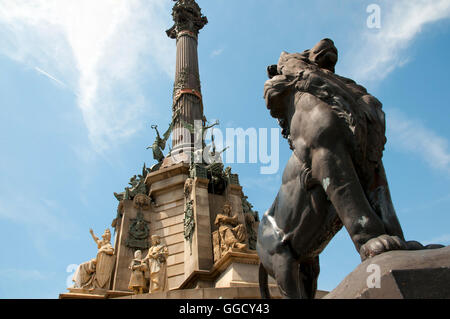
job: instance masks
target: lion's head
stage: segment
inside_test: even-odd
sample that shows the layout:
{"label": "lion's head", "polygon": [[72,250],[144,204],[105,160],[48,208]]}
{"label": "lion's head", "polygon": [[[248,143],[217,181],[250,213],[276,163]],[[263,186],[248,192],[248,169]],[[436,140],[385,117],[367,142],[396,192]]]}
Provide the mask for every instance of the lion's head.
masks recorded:
{"label": "lion's head", "polygon": [[335,68],[338,58],[338,52],[332,40],[328,39],[322,39],[311,49],[306,50],[301,53],[290,54],[286,52],[282,52],[277,65],[270,65],[267,69],[269,79],[264,86],[264,96],[267,107],[270,111],[271,116],[278,119],[279,123],[283,130],[282,133],[285,138],[289,135],[289,129],[287,125],[287,109],[294,101],[294,90],[298,89],[303,90],[308,89],[309,81],[308,77],[303,75],[305,70],[321,70],[334,73]]}

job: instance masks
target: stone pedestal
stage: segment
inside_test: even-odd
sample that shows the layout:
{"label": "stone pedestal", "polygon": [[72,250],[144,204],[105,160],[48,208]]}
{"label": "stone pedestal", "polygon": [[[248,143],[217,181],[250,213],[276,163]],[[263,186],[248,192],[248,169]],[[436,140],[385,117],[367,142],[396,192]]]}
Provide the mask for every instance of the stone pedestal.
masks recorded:
{"label": "stone pedestal", "polygon": [[[349,299],[353,298],[364,299],[405,299],[450,298],[450,246],[439,249],[411,251],[393,251],[382,254],[369,259],[362,263],[351,273],[332,291],[324,298],[331,299]],[[379,266],[379,288],[374,286],[375,270]],[[368,287],[368,278],[371,288]]]}
{"label": "stone pedestal", "polygon": [[[259,288],[255,287],[227,287],[225,288],[204,288],[188,289],[174,290],[161,293],[136,295],[120,297],[117,299],[182,299],[186,300],[193,299],[261,299]],[[280,299],[278,287],[270,287],[270,292],[274,299]]]}
{"label": "stone pedestal", "polygon": [[114,291],[115,290],[97,289],[93,290],[73,288],[68,288],[69,292],[65,293],[59,295],[59,299],[104,299],[117,298],[130,296],[134,294],[130,292]]}
{"label": "stone pedestal", "polygon": [[[249,251],[243,252],[234,249],[229,251],[207,271],[201,270],[192,272],[186,279],[180,288],[182,289],[203,288],[210,288],[214,287],[218,288],[231,287],[258,287],[258,276],[259,258],[255,251]],[[272,279],[269,283],[272,286],[277,286]]]}
{"label": "stone pedestal", "polygon": [[[222,258],[216,266],[219,272],[222,272],[215,282],[215,287],[219,288],[226,287],[259,287],[258,280],[259,259],[256,253],[257,252],[245,253],[230,251]],[[271,277],[269,284],[275,285]]]}

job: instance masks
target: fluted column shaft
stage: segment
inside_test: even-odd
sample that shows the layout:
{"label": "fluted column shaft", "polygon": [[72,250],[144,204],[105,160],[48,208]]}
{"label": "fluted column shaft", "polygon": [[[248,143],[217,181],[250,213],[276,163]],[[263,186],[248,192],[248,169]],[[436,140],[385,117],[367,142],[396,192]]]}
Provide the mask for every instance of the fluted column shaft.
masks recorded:
{"label": "fluted column shaft", "polygon": [[176,39],[177,43],[176,70],[173,97],[173,129],[172,148],[173,150],[181,148],[189,152],[188,148],[193,149],[194,143],[194,133],[188,131],[186,126],[193,130],[195,120],[203,120],[203,107],[200,85],[197,46],[198,46],[198,36],[199,32],[208,22],[207,18],[201,14],[201,9],[194,0],[178,0],[175,4],[172,10],[172,16],[175,24],[165,33],[171,38]]}
{"label": "fluted column shaft", "polygon": [[173,97],[173,115],[175,119],[172,143],[173,149],[180,147],[188,147],[187,143],[194,145],[193,134],[190,134],[190,141],[187,141],[187,131],[185,126],[182,121],[193,126],[195,120],[202,120],[203,116],[203,110],[199,72],[197,46],[197,37],[189,31],[183,31],[178,34],[177,42],[176,70]]}

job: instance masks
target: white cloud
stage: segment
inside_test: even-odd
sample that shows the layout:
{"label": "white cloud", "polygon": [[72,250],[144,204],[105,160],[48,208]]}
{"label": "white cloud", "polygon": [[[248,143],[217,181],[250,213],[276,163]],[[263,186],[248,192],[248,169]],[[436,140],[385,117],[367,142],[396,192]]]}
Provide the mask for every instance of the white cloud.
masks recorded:
{"label": "white cloud", "polygon": [[221,49],[217,49],[212,52],[210,56],[213,58],[214,57],[221,55],[224,51],[224,50],[222,47]]}
{"label": "white cloud", "polygon": [[169,77],[174,76],[173,61],[175,57],[173,40],[166,37],[164,30],[171,26],[170,8],[171,2],[163,0],[129,0],[125,1],[103,0],[33,0],[1,0],[0,5],[0,52],[19,62],[67,85],[77,95],[77,103],[83,116],[90,140],[97,151],[106,149],[112,144],[122,141],[131,135],[143,125],[140,116],[151,101],[146,101],[139,85],[143,71],[149,70],[161,72]]}
{"label": "white cloud", "polygon": [[385,1],[381,2],[381,29],[367,30],[363,35],[362,43],[358,43],[359,49],[357,55],[353,58],[352,77],[356,78],[361,81],[366,80],[380,80],[384,78],[395,69],[402,66],[407,63],[410,59],[405,53],[405,51],[411,43],[415,36],[417,36],[425,25],[436,21],[450,17],[450,1],[446,0],[398,0],[394,1]]}
{"label": "white cloud", "polygon": [[390,109],[386,111],[387,113],[387,125],[388,141],[395,147],[415,154],[420,157],[432,168],[442,170],[450,174],[450,153],[447,140],[430,129],[425,127],[420,121],[408,118],[405,114],[395,109]]}

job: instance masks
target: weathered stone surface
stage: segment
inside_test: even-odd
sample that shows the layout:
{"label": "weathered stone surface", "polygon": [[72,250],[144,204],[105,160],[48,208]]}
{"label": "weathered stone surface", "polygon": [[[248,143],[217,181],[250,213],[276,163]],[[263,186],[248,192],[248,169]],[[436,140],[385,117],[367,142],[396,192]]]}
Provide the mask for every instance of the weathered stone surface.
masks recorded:
{"label": "weathered stone surface", "polygon": [[[427,298],[450,298],[450,246],[439,249],[432,249],[412,251],[395,251],[387,252],[369,259],[362,263],[352,272],[332,291],[323,298],[327,299],[340,299],[359,298],[366,299],[370,298],[403,299],[418,298],[422,299]],[[369,288],[367,284],[368,277],[375,273],[366,271],[367,270],[371,264],[380,266],[380,288]]]}
{"label": "weathered stone surface", "polygon": [[128,291],[118,291],[102,289],[93,289],[95,290],[88,289],[68,288],[69,293],[64,293],[59,295],[59,299],[107,299],[133,295],[133,293]]}
{"label": "weathered stone surface", "polygon": [[[135,295],[123,296],[117,298],[119,299],[260,299],[259,287],[227,287],[225,288],[201,288],[191,289],[173,290],[161,293],[149,294]],[[272,285],[269,289],[272,296],[278,300],[281,296],[278,287]],[[318,290],[315,298],[318,299],[322,298],[326,293],[326,292]]]}

